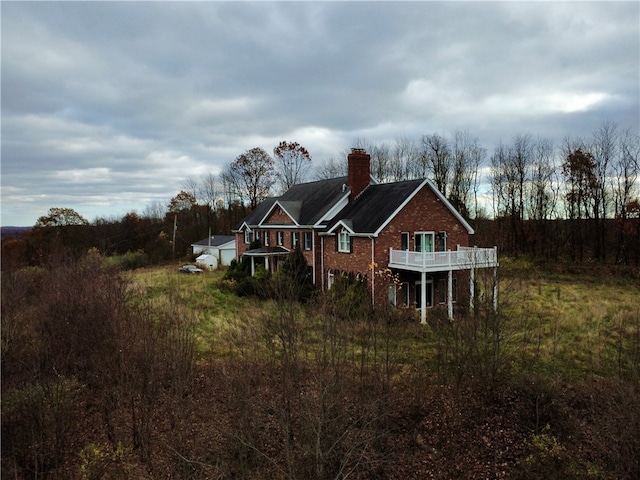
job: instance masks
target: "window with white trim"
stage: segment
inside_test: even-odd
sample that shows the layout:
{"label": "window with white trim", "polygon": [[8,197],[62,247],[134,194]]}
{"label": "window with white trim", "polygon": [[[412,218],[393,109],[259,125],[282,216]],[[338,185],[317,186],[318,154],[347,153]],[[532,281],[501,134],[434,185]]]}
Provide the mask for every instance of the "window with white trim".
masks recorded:
{"label": "window with white trim", "polygon": [[338,251],[344,253],[351,253],[351,241],[349,233],[346,231],[342,231],[338,233]]}
{"label": "window with white trim", "polygon": [[404,282],[399,284],[393,283],[389,284],[388,289],[388,299],[390,304],[396,306],[400,306],[404,307],[409,306],[410,302],[410,291],[408,282]]}
{"label": "window with white trim", "polygon": [[291,245],[292,249],[294,249],[299,246],[300,240],[300,233],[298,232],[291,232]]}
{"label": "window with white trim", "polygon": [[312,250],[312,232],[304,232],[304,249],[307,250]]}
{"label": "window with white trim", "polygon": [[401,250],[405,251],[409,250],[409,232],[401,232]]}
{"label": "window with white trim", "polygon": [[270,242],[270,233],[268,230],[263,232],[263,245],[265,246],[269,246]]}
{"label": "window with white trim", "polygon": [[396,306],[397,304],[397,288],[396,284],[392,283],[388,286],[388,301],[390,305]]}
{"label": "window with white trim", "polygon": [[400,284],[401,295],[401,299],[405,307],[410,305],[410,293],[409,284],[408,282],[404,282]]}
{"label": "window with white trim", "polygon": [[252,234],[251,230],[247,229],[244,232],[244,241],[246,244],[250,244],[252,240]]}
{"label": "window with white trim", "polygon": [[418,252],[429,253],[434,252],[434,232],[416,232],[414,236],[415,244],[415,251]]}
{"label": "window with white trim", "polygon": [[447,250],[446,241],[447,237],[447,233],[444,231],[439,231],[437,237],[437,251],[441,252],[445,252]]}
{"label": "window with white trim", "polygon": [[277,245],[279,246],[283,246],[284,244],[284,232],[280,231],[278,231],[277,234]]}

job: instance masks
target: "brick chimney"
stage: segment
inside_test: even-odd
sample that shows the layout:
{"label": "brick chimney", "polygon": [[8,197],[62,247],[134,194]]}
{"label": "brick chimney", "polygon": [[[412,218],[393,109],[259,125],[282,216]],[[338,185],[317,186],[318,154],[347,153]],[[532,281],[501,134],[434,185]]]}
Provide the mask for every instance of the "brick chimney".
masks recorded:
{"label": "brick chimney", "polygon": [[347,182],[351,192],[349,199],[349,202],[353,200],[365,189],[370,185],[370,155],[363,149],[352,148],[351,152],[348,156],[348,178]]}

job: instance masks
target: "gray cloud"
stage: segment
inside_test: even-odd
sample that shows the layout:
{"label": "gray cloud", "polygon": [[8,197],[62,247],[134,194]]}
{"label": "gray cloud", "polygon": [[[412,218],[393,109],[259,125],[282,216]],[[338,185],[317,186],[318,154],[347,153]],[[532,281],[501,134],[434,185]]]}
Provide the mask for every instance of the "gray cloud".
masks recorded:
{"label": "gray cloud", "polygon": [[269,151],[281,140],[297,140],[308,148],[317,162],[340,154],[354,138],[365,136],[374,142],[390,141],[401,135],[418,138],[421,134],[467,129],[488,148],[523,131],[560,141],[564,135],[588,136],[603,120],[613,120],[623,127],[639,129],[640,39],[640,8],[637,2],[534,3],[414,2],[157,2],[2,2],[2,224],[31,225],[52,206],[72,207],[89,219],[140,210],[152,202],[167,203],[187,178],[218,172],[243,151],[257,145]]}

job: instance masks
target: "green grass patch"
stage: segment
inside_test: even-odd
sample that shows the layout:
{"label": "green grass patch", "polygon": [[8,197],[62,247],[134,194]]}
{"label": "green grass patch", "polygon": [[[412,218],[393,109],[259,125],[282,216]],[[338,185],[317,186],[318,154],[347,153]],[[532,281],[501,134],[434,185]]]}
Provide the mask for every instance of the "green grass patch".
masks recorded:
{"label": "green grass patch", "polygon": [[503,269],[501,291],[503,313],[508,320],[506,327],[510,342],[522,369],[536,369],[564,379],[584,378],[590,376],[619,376],[638,375],[638,337],[640,330],[640,283],[623,281],[614,276],[598,277],[587,275],[548,275],[531,267],[527,270],[515,269]]}
{"label": "green grass patch", "polygon": [[599,278],[585,275],[547,274],[528,262],[501,260],[499,317],[473,317],[451,324],[439,317],[435,310],[429,314],[429,326],[420,325],[417,318],[406,315],[389,320],[384,312],[374,313],[376,317],[365,321],[340,320],[338,325],[329,325],[325,313],[316,305],[311,308],[236,296],[222,280],[224,270],[197,275],[181,274],[173,267],[139,269],[129,274],[142,295],[149,300],[176,302],[198,315],[197,352],[201,360],[251,354],[264,358],[275,355],[284,348],[283,328],[296,328],[296,351],[308,359],[317,359],[331,342],[340,346],[342,354],[355,364],[393,364],[400,368],[420,368],[429,376],[445,376],[446,372],[464,368],[484,374],[495,368],[531,372],[561,380],[616,376],[636,378],[640,377],[640,282],[621,281],[614,276]]}

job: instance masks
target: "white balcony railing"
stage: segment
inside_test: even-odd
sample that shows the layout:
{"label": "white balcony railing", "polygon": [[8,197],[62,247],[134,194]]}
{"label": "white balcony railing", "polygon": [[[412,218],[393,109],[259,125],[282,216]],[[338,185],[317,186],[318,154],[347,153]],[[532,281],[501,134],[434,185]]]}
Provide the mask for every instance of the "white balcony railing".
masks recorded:
{"label": "white balcony railing", "polygon": [[408,270],[429,272],[494,267],[498,266],[497,253],[497,248],[458,247],[458,250],[442,252],[418,252],[403,250],[398,250],[390,249],[390,254],[389,267]]}

